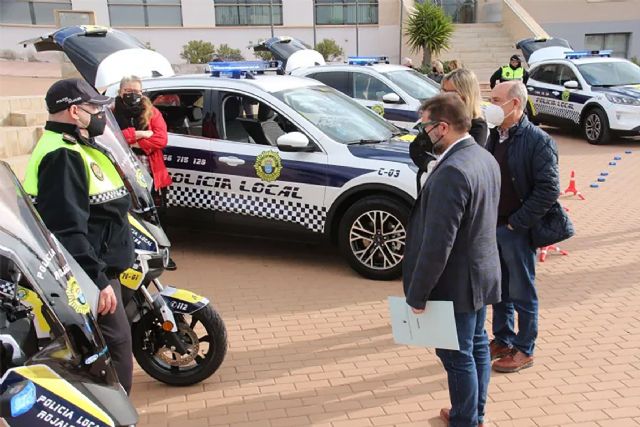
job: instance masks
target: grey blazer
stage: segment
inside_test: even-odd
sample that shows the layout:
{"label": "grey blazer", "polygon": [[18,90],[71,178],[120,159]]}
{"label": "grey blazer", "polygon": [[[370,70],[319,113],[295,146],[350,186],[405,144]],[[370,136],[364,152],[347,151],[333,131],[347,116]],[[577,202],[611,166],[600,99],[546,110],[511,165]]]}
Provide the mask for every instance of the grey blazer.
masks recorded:
{"label": "grey blazer", "polygon": [[408,304],[416,308],[424,308],[427,300],[442,300],[453,301],[455,312],[471,312],[500,301],[500,289],[501,273],[496,236],[497,215],[500,192],[500,169],[494,157],[470,137],[457,143],[434,168],[423,187],[413,208],[409,219],[403,265],[403,285]]}

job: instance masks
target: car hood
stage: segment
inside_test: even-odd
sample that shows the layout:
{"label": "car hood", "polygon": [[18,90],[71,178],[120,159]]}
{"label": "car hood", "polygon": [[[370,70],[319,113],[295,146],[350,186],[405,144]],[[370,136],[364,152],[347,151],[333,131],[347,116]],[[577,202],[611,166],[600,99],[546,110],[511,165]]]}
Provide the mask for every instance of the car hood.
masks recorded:
{"label": "car hood", "polygon": [[592,87],[593,92],[601,92],[608,93],[630,97],[638,99],[640,96],[640,84],[635,85],[618,86],[608,87]]}
{"label": "car hood", "polygon": [[409,152],[409,143],[405,141],[402,141],[395,139],[394,139],[380,143],[366,144],[361,145],[355,144],[348,146],[350,153],[356,157],[367,159],[376,160],[396,162],[404,164],[413,164]]}

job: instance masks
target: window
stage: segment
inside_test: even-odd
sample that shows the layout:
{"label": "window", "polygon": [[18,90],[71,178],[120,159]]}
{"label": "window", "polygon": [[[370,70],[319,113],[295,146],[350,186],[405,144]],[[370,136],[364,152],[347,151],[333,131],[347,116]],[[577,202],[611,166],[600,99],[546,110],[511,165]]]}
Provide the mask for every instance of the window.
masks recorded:
{"label": "window", "polygon": [[354,98],[372,101],[382,101],[384,95],[390,93],[395,93],[392,89],[378,79],[367,74],[357,72],[353,73],[354,91]]}
{"label": "window", "polygon": [[558,72],[559,76],[557,85],[564,86],[565,83],[569,81],[575,81],[579,83],[578,79],[577,79],[575,74],[571,69],[571,68],[565,65],[558,65]]}
{"label": "window", "polygon": [[182,26],[181,0],[108,0],[108,4],[111,26],[134,26],[157,27],[169,27],[173,26],[178,27]]}
{"label": "window", "polygon": [[308,77],[319,81],[345,94],[350,97],[352,97],[353,93],[350,86],[350,79],[349,73],[345,72],[323,72],[309,75]]}
{"label": "window", "polygon": [[531,78],[535,80],[543,83],[552,84],[557,84],[558,79],[557,76],[557,64],[548,64],[537,68],[532,74]]}
{"label": "window", "polygon": [[35,1],[15,0],[2,0],[0,3],[0,23],[22,24],[43,25],[54,25],[55,21],[54,10],[72,10],[71,0],[46,1],[46,0]]}
{"label": "window", "polygon": [[585,49],[592,50],[602,50],[609,49],[613,51],[611,56],[622,57],[626,58],[628,55],[630,33],[609,33],[605,34],[585,34]]}
{"label": "window", "polygon": [[[204,98],[204,91],[198,90],[175,90],[171,91],[166,91],[156,92],[148,94],[154,105],[162,114],[167,126],[168,132],[184,135],[195,136],[215,137],[207,134],[211,129],[209,121],[211,117],[209,113],[203,118]],[[213,127],[215,130],[215,123]]]}
{"label": "window", "polygon": [[223,125],[224,140],[263,145],[277,146],[277,138],[287,133],[300,131],[291,122],[268,105],[250,96],[233,93],[225,93],[222,103]]}
{"label": "window", "polygon": [[357,20],[358,24],[378,24],[378,0],[315,0],[316,16],[316,24],[321,25],[355,25]]}
{"label": "window", "polygon": [[[252,26],[271,25],[271,18],[274,25],[283,25],[282,12],[282,0],[215,0],[215,17],[217,26]],[[272,19],[270,16],[270,8],[272,11]]]}

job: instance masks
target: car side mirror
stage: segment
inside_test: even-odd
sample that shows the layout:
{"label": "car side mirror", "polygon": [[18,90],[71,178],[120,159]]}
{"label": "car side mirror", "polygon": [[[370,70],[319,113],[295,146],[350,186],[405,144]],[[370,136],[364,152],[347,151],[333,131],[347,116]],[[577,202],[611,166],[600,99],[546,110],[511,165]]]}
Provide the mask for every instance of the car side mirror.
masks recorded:
{"label": "car side mirror", "polygon": [[569,80],[564,83],[564,87],[568,89],[578,89],[580,86],[578,82],[574,80]]}
{"label": "car side mirror", "polygon": [[383,102],[387,103],[396,104],[400,103],[401,101],[400,97],[395,93],[386,93],[382,98]]}
{"label": "car side mirror", "polygon": [[280,148],[291,151],[304,151],[308,149],[310,141],[305,135],[300,132],[291,132],[280,136],[277,140],[277,144]]}

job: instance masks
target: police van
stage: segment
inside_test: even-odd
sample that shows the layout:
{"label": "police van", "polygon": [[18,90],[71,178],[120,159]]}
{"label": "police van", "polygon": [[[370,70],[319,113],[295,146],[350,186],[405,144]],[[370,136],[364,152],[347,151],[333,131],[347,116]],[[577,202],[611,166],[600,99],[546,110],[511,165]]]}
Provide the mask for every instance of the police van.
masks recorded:
{"label": "police van", "polygon": [[317,51],[307,48],[302,42],[290,37],[275,37],[254,46],[254,51],[270,51],[275,59],[283,62],[286,73],[296,76],[302,76],[315,79],[340,91],[365,106],[372,109],[389,121],[404,128],[411,128],[419,118],[418,111],[423,101],[437,95],[440,90],[439,84],[420,73],[408,67],[389,64],[388,58],[383,56],[371,56],[347,57],[347,63],[332,63],[326,64],[322,56]]}
{"label": "police van", "polygon": [[351,266],[365,277],[382,280],[400,276],[408,215],[416,194],[416,169],[409,156],[407,143],[399,140],[403,131],[348,97],[316,80],[292,76],[269,75],[274,64],[258,61],[242,63],[211,63],[208,74],[174,76],[166,60],[156,53],[146,50],[140,42],[120,31],[99,27],[68,27],[34,41],[37,50],[64,50],[84,78],[95,87],[108,86],[107,94],[114,96],[121,76],[134,73],[143,78],[143,90],[162,113],[168,126],[169,141],[164,158],[174,183],[168,189],[169,212],[186,211],[191,219],[198,213],[242,219],[257,218],[264,229],[273,229],[282,225],[325,237],[337,244]]}
{"label": "police van", "polygon": [[555,43],[549,43],[545,40],[528,39],[518,44],[530,65],[530,75],[527,85],[529,100],[527,112],[533,122],[561,126],[575,126],[581,128],[587,141],[592,144],[607,144],[613,135],[624,136],[640,136],[640,67],[625,59],[611,57],[611,50],[593,51],[573,51],[566,42],[562,43],[560,39],[553,39]]}

